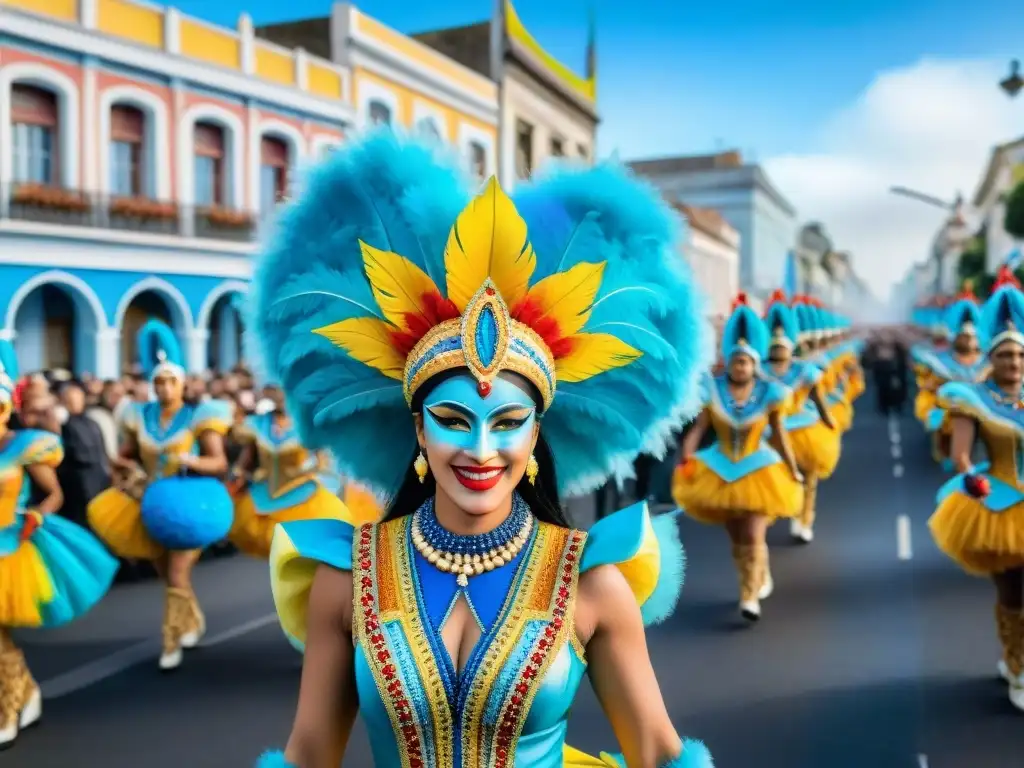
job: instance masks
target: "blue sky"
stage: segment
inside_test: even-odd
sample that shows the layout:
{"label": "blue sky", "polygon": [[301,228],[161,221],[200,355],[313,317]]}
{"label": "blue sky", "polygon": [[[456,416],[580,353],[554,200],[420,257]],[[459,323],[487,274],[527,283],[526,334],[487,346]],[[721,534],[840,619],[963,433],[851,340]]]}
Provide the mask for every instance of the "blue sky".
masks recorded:
{"label": "blue sky", "polygon": [[[1001,0],[841,0],[827,3],[820,0],[728,0],[717,2],[679,2],[675,0],[593,0],[598,26],[603,151],[618,149],[623,157],[663,153],[711,151],[720,146],[737,146],[758,158],[804,150],[812,141],[821,119],[855,99],[879,71],[912,64],[923,57],[960,58],[1024,55],[1024,22],[1010,23],[1012,2]],[[547,49],[571,66],[583,70],[588,0],[518,0],[516,7],[530,30]],[[479,20],[490,14],[493,0],[449,0],[440,4],[398,0],[363,0],[358,7],[401,31],[417,31]],[[257,24],[327,14],[329,0],[217,0],[177,0],[182,11],[233,26],[240,12],[249,11]]]}

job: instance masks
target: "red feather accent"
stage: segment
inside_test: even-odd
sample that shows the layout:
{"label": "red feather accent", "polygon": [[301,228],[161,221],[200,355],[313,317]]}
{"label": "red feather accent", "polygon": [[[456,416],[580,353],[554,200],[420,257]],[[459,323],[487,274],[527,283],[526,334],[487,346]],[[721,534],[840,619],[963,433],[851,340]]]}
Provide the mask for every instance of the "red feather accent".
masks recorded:
{"label": "red feather accent", "polygon": [[781,289],[776,289],[769,298],[767,307],[776,304],[780,304],[787,305],[787,298],[785,292]]}
{"label": "red feather accent", "polygon": [[453,303],[436,292],[428,292],[421,296],[421,313],[406,313],[403,318],[405,328],[392,330],[390,334],[392,346],[404,356],[408,356],[417,343],[434,327],[444,321],[459,318],[461,313]]}
{"label": "red feather accent", "polygon": [[740,291],[735,298],[732,303],[731,310],[735,310],[740,306],[744,306],[748,305],[748,298],[746,292]]}
{"label": "red feather accent", "polygon": [[1004,265],[999,268],[992,290],[1008,285],[1021,289],[1021,285],[1011,269],[1008,266]]}
{"label": "red feather accent", "polygon": [[557,322],[553,319],[544,315],[544,311],[535,301],[527,297],[518,303],[511,312],[511,317],[530,328],[540,337],[551,352],[555,359],[560,359],[570,354],[574,347],[572,338],[563,336]]}

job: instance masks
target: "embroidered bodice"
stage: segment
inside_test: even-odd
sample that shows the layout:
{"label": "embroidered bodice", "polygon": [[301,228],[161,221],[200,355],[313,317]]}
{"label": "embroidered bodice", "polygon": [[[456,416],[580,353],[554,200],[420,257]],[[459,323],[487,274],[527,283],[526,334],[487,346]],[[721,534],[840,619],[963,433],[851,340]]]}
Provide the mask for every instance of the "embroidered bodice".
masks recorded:
{"label": "embroidered bodice", "polygon": [[989,375],[991,367],[988,361],[982,354],[971,364],[961,362],[954,351],[948,349],[929,353],[923,352],[920,356],[921,365],[924,369],[924,376],[925,386],[935,389],[947,382],[959,382],[974,383],[984,381]]}
{"label": "embroidered bodice", "polygon": [[971,384],[955,382],[942,386],[938,393],[938,404],[953,416],[965,416],[974,420],[977,426],[977,437],[984,446],[989,463],[987,474],[1019,491],[1024,491],[1024,409],[1001,392],[989,381]]}
{"label": "embroidered bodice", "polygon": [[787,415],[797,414],[808,406],[810,393],[821,381],[823,374],[822,370],[811,362],[793,359],[783,373],[778,373],[769,364],[765,369],[765,377],[784,386],[790,390],[790,398],[787,403],[786,411]]}
{"label": "embroidered bodice", "polygon": [[322,468],[317,455],[306,450],[301,444],[295,427],[289,422],[285,427],[276,421],[273,414],[248,416],[240,426],[236,427],[233,433],[236,439],[243,444],[251,444],[255,447],[257,464],[252,481],[265,483],[269,496],[276,498],[305,483],[314,480],[318,471]]}
{"label": "embroidered bodice", "polygon": [[223,401],[211,400],[196,406],[185,404],[166,422],[161,419],[161,405],[156,402],[133,404],[126,409],[122,419],[122,429],[128,434],[134,436],[138,449],[140,463],[149,479],[153,480],[176,475],[180,469],[177,456],[183,454],[199,455],[199,438],[204,432],[212,430],[224,436],[230,428],[232,419],[232,405]]}
{"label": "embroidered bodice", "polygon": [[27,481],[27,467],[37,464],[41,464],[55,468],[60,464],[63,458],[63,446],[60,438],[53,433],[30,429],[10,432],[7,444],[0,449],[0,556],[16,550],[23,516],[28,504],[30,485]]}
{"label": "embroidered bodice", "polygon": [[[323,562],[353,573],[355,672],[361,714],[367,727],[377,768],[561,768],[569,712],[586,668],[585,652],[575,635],[574,613],[579,575],[596,566],[617,564],[636,595],[646,622],[657,621],[670,613],[681,585],[681,559],[674,519],[668,516],[651,519],[642,503],[601,520],[587,533],[543,523],[534,524],[528,543],[509,564],[468,579],[468,586],[460,587],[455,577],[426,563],[411,540],[412,516],[355,528],[341,521],[313,520],[279,525],[271,555],[272,586],[283,629],[298,645],[304,637],[311,562]],[[466,600],[481,633],[462,671],[457,671],[441,636],[442,628],[460,596]]]}
{"label": "embroidered bodice", "polygon": [[789,390],[778,382],[761,378],[756,379],[749,398],[743,403],[736,403],[730,394],[727,375],[718,375],[705,379],[706,406],[717,441],[718,448],[729,460],[738,461],[761,449],[772,412],[788,408]]}

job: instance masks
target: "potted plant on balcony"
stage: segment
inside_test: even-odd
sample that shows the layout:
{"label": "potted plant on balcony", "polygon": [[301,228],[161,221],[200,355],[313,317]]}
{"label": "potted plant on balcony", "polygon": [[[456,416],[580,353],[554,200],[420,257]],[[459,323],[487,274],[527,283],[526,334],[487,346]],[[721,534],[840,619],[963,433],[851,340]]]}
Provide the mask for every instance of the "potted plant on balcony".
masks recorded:
{"label": "potted plant on balcony", "polygon": [[38,183],[21,183],[14,188],[11,201],[12,205],[20,207],[27,218],[37,218],[41,216],[46,219],[59,218],[61,214],[69,215],[74,219],[82,219],[91,209],[91,202],[82,191],[70,190],[54,185]]}
{"label": "potted plant on balcony", "polygon": [[196,211],[196,235],[200,237],[225,237],[231,239],[245,238],[252,229],[254,224],[253,216],[248,212],[216,205],[201,208]]}
{"label": "potted plant on balcony", "polygon": [[179,216],[178,207],[173,203],[160,201],[139,197],[116,197],[111,200],[108,210],[112,223],[120,228],[149,230],[153,229],[164,231],[174,228],[177,224]]}

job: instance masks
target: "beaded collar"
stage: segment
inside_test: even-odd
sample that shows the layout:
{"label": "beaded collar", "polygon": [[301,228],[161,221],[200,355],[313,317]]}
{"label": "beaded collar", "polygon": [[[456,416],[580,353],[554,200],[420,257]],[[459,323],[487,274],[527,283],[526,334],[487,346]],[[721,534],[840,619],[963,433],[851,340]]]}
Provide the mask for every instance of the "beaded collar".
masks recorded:
{"label": "beaded collar", "polygon": [[501,524],[487,533],[472,535],[460,535],[452,533],[443,528],[436,518],[433,497],[427,500],[414,514],[416,523],[424,539],[433,549],[460,555],[481,555],[491,550],[506,547],[519,534],[531,513],[530,507],[518,494],[514,494],[511,513]]}
{"label": "beaded collar", "polygon": [[1016,396],[1008,395],[996,386],[991,380],[986,380],[985,385],[987,393],[994,403],[1006,409],[1019,410],[1024,407],[1024,388],[1022,388],[1021,393]]}

